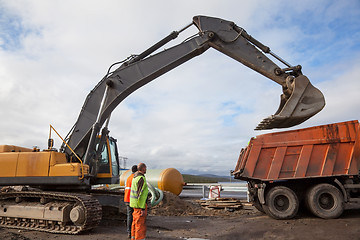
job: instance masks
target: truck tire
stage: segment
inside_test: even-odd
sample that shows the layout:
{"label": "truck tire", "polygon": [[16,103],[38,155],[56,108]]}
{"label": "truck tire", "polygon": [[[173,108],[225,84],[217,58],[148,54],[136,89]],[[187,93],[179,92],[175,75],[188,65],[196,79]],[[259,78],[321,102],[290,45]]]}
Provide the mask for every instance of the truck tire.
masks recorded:
{"label": "truck tire", "polygon": [[266,195],[266,203],[262,206],[266,214],[276,219],[290,219],[294,217],[297,213],[299,208],[299,201],[297,196],[294,191],[287,187],[281,186],[277,186],[269,190],[269,191]]}
{"label": "truck tire", "polygon": [[306,195],[306,204],[310,211],[315,215],[321,218],[327,219],[336,218],[342,214],[344,210],[344,199],[342,194],[339,189],[332,185],[323,183],[324,184],[319,184],[314,186],[310,188]]}

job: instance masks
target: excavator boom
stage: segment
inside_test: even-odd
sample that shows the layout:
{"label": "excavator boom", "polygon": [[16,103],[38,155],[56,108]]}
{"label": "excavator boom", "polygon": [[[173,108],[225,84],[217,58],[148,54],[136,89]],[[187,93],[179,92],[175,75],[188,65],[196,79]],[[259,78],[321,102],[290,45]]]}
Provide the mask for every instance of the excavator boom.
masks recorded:
{"label": "excavator boom", "polygon": [[[222,19],[196,15],[193,19],[193,24],[200,30],[198,35],[170,48],[151,55],[155,51],[171,40],[177,37],[180,32],[186,29],[190,25],[178,32],[174,32],[142,53],[126,61],[118,68],[104,77],[87,97],[77,121],[69,135],[68,144],[80,156],[84,157],[85,163],[89,164],[90,159],[94,158],[95,139],[105,121],[120,102],[133,92],[156,78],[196,56],[200,55],[209,48],[213,48],[223,53],[281,85],[283,92],[281,96],[280,106],[275,114],[263,120],[256,129],[286,128],[299,124],[316,114],[324,107],[325,101],[321,92],[313,86],[301,72],[301,66],[292,66],[272,52],[269,48],[247,34],[245,30],[228,21]],[[265,53],[270,54],[286,65],[286,68],[281,68],[268,58]],[[68,148],[64,146],[63,150],[69,155],[72,155]]]}

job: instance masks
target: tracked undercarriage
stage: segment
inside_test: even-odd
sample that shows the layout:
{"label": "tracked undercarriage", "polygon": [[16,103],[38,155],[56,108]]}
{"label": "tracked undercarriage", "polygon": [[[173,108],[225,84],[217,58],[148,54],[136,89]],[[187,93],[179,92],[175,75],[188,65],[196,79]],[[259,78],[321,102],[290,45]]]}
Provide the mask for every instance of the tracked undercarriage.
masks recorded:
{"label": "tracked undercarriage", "polygon": [[5,192],[0,194],[0,226],[2,227],[41,231],[56,233],[77,234],[81,232],[89,230],[97,226],[101,220],[102,213],[102,209],[97,199],[89,195],[57,192],[33,192],[22,191],[18,192]]}

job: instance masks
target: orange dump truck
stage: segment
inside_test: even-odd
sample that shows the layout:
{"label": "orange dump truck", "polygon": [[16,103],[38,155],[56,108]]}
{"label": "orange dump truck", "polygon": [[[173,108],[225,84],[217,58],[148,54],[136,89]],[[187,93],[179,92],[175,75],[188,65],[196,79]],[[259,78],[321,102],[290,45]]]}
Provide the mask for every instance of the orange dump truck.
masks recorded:
{"label": "orange dump truck", "polygon": [[251,139],[248,146],[241,150],[236,167],[233,172],[234,178],[248,181],[249,198],[257,209],[276,219],[287,219],[292,218],[297,214],[300,202],[304,201],[308,209],[315,215],[322,218],[335,218],[340,216],[348,203],[360,203],[360,130],[359,123],[357,120],[296,130],[264,134]]}

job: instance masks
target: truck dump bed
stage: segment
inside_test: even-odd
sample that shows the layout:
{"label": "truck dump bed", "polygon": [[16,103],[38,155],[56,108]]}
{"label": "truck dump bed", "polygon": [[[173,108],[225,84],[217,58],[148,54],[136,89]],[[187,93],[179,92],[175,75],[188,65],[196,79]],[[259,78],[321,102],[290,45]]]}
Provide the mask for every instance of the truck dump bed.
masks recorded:
{"label": "truck dump bed", "polygon": [[288,131],[260,135],[250,140],[248,147],[242,149],[235,169],[233,174],[236,179],[247,180],[255,180],[268,181],[320,177],[325,177],[343,175],[358,175],[360,168],[360,140],[359,121],[351,121]]}

